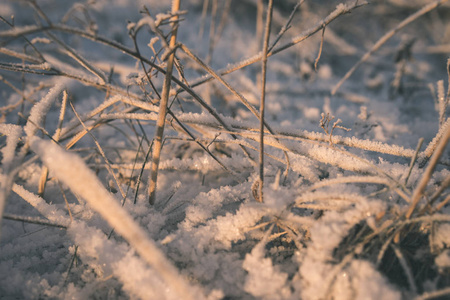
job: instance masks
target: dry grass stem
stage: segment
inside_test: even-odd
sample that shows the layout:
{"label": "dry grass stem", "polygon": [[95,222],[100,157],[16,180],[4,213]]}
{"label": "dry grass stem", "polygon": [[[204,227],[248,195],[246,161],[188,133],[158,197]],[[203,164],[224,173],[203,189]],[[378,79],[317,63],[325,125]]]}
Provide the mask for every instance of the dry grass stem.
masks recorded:
{"label": "dry grass stem", "polygon": [[405,19],[401,22],[394,28],[389,31],[378,40],[372,47],[369,51],[365,53],[362,57],[344,76],[332,89],[331,94],[334,95],[345,81],[354,73],[359,66],[369,59],[369,57],[398,32],[406,26],[420,17],[425,14],[436,8],[449,0],[436,0],[426,5],[416,12]]}
{"label": "dry grass stem", "polygon": [[422,197],[425,189],[437,164],[447,145],[450,138],[450,127],[446,131],[439,142],[436,149],[431,158],[429,164],[424,173],[420,181],[415,189],[411,199],[411,204],[405,216],[408,220],[412,215],[415,209]]}
{"label": "dry grass stem", "polygon": [[405,185],[407,185],[409,179],[413,168],[416,162],[421,148],[423,144],[424,140],[423,138],[420,138],[417,145],[416,150],[413,157],[411,159],[410,165],[408,171],[408,172],[405,178]]}
{"label": "dry grass stem", "polygon": [[[450,11],[449,0],[409,1],[376,1],[362,10],[368,1],[352,0],[336,5],[310,1],[234,0],[151,1],[140,10],[132,0],[90,1],[74,0],[73,4],[53,6],[45,1],[29,0],[0,4],[20,18],[0,16],[0,110],[0,217],[3,221],[0,269],[15,267],[12,273],[0,274],[0,282],[7,280],[10,291],[0,285],[0,294],[10,298],[37,297],[60,298],[84,295],[89,298],[186,299],[321,299],[378,297],[397,299],[406,296],[422,300],[448,296],[447,237],[450,230],[448,152],[450,137],[450,58],[439,62],[429,42],[448,47],[445,18]],[[109,20],[127,14],[128,23],[111,27]],[[361,52],[376,32],[383,32],[369,47]],[[303,43],[301,49],[293,48],[317,33],[317,40]],[[21,260],[39,262],[31,271]],[[339,91],[347,80],[352,91]],[[41,244],[44,250],[25,251]],[[421,16],[424,24],[411,24]],[[397,21],[394,12],[405,16]]]}
{"label": "dry grass stem", "polygon": [[[163,137],[169,96],[174,62],[175,52],[172,52],[168,59],[167,66],[159,108],[158,118],[157,122],[152,154],[152,165],[149,179],[148,194],[149,203],[154,205],[156,198],[156,191],[158,171],[162,146]],[[180,0],[172,0],[172,10],[173,18],[171,19],[173,23],[172,34],[169,45],[171,49],[175,49],[178,24],[178,17],[177,13],[179,10],[180,4]]]}
{"label": "dry grass stem", "polygon": [[257,199],[259,202],[263,202],[264,173],[264,126],[265,122],[264,119],[265,107],[266,85],[267,58],[269,43],[271,27],[273,7],[273,0],[269,0],[266,16],[265,36],[264,37],[262,56],[261,87],[260,110],[260,129],[259,158],[259,198]]}
{"label": "dry grass stem", "polygon": [[[289,42],[285,44],[275,48],[268,53],[268,57],[272,56],[285,50],[307,39],[322,29],[340,16],[351,12],[355,9],[368,4],[367,2],[363,1],[360,4],[357,0],[353,4],[345,6],[339,6],[325,18],[317,23],[312,28],[307,30],[301,34],[295,37]],[[216,72],[222,76],[233,72],[260,61],[263,55],[260,53],[242,61],[234,64],[232,66],[222,70]],[[209,75],[193,81],[189,83],[189,87],[195,87],[205,83],[216,77]]]}
{"label": "dry grass stem", "polygon": [[81,119],[72,102],[69,102],[70,105],[76,117],[79,121],[80,123],[83,127],[85,132],[87,132],[93,140],[100,154],[104,160],[106,164],[108,172],[110,173],[113,178],[116,185],[123,199],[127,196],[126,195],[118,180],[116,175],[112,169],[110,165],[109,159],[107,157],[100,144],[91,131],[84,123]]}

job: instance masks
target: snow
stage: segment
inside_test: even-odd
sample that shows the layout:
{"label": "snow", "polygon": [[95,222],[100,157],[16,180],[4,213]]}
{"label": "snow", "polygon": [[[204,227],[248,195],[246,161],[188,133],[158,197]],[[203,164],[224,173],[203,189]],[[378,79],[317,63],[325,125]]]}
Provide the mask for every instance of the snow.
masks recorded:
{"label": "snow", "polygon": [[384,299],[395,300],[402,299],[401,293],[388,284],[385,279],[377,272],[373,265],[365,261],[353,260],[350,267],[337,276],[334,295],[338,295],[334,299],[356,299],[360,300],[367,299],[367,300]]}
{"label": "snow", "polygon": [[252,295],[261,299],[285,299],[291,296],[290,288],[286,285],[288,274],[280,272],[274,267],[270,258],[265,258],[264,251],[265,242],[261,242],[253,248],[250,254],[247,254],[242,267],[249,272],[244,287],[245,291]]}
{"label": "snow", "polygon": [[[92,171],[87,167],[82,159],[75,155],[66,152],[57,145],[52,142],[46,141],[36,137],[32,137],[30,146],[38,155],[45,164],[54,174],[57,178],[70,187],[73,192],[86,200],[92,208],[101,214],[117,232],[121,234],[151,266],[155,268],[166,281],[166,284],[170,282],[175,286],[175,292],[178,296],[183,295],[187,298],[191,298],[190,292],[188,286],[178,274],[174,272],[173,268],[161,252],[157,249],[152,241],[148,239],[145,232],[139,226],[102,185],[102,184]],[[96,250],[95,241],[89,243],[91,250]]]}
{"label": "snow", "polygon": [[449,250],[445,250],[435,258],[435,262],[438,267],[443,270],[444,269],[448,269],[450,266],[450,252]]}
{"label": "snow", "polygon": [[[273,132],[265,131],[263,203],[257,202],[259,177],[259,121],[261,41],[257,39],[257,0],[231,1],[182,0],[177,40],[184,46],[176,48],[176,68],[171,86],[165,134],[159,167],[157,198],[153,206],[148,201],[146,179],[151,169],[152,145],[164,76],[166,47],[172,26],[169,1],[98,0],[94,1],[36,1],[43,13],[20,1],[6,0],[0,4],[0,146],[0,299],[287,299],[292,300],[353,299],[422,299],[434,293],[448,293],[450,261],[449,148],[444,150],[434,171],[426,174],[434,151],[450,129],[448,51],[438,52],[449,44],[448,1],[396,33],[351,75],[334,95],[330,92],[368,49],[409,15],[434,1],[340,1],[303,1],[288,24],[296,0],[274,1],[271,44],[282,27],[287,29],[268,57],[265,121]],[[215,79],[184,52],[192,52],[220,76],[222,83]],[[321,117],[328,113],[336,118],[321,129]],[[420,195],[412,215],[408,217],[413,195]],[[57,28],[39,28],[46,23],[44,12]],[[405,49],[405,41],[413,39],[417,42]],[[342,122],[330,133],[335,119]],[[17,72],[25,64],[30,73]],[[420,137],[425,142],[416,150]]]}

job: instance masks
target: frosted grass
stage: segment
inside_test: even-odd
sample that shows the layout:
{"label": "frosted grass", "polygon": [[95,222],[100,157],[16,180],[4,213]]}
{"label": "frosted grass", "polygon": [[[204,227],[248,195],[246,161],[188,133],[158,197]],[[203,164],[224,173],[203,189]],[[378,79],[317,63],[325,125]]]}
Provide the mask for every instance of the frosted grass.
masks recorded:
{"label": "frosted grass", "polygon": [[[180,20],[177,39],[181,44],[167,47],[174,23],[165,3],[128,0],[100,1],[73,4],[32,2],[33,9],[11,1],[0,6],[16,19],[2,15],[0,30],[0,103],[0,214],[4,214],[0,247],[0,294],[6,298],[97,299],[400,299],[407,297],[419,299],[448,295],[449,246],[449,162],[446,142],[449,125],[446,88],[450,70],[436,50],[448,44],[448,37],[435,32],[445,32],[448,5],[436,7],[433,15],[426,15],[397,32],[347,82],[332,96],[330,90],[384,32],[395,32],[398,14],[408,15],[428,2],[387,1],[370,3],[350,1],[339,5],[292,0],[274,3],[273,31],[282,28],[268,52],[265,120],[273,133],[264,132],[264,203],[256,203],[260,128],[253,113],[258,110],[261,54],[254,38],[255,23],[264,23],[258,1],[183,1],[183,12],[174,12]],[[143,181],[152,167],[153,139],[168,56],[177,49],[172,82],[167,88],[169,113],[161,118],[165,128],[157,187],[158,200],[151,206],[146,199],[147,184]],[[320,125],[321,113],[335,115],[349,131]],[[214,59],[206,65],[206,56],[214,50]],[[408,49],[409,33],[417,40]],[[198,35],[199,27],[212,34]],[[421,137],[426,143],[414,148]]]}
{"label": "frosted grass", "polygon": [[37,153],[40,158],[55,176],[65,184],[70,187],[72,191],[87,201],[92,208],[103,216],[113,228],[125,238],[149,265],[154,268],[165,281],[167,285],[169,282],[179,296],[183,296],[186,299],[192,299],[193,295],[190,287],[178,273],[164,255],[147,236],[145,232],[120,205],[103,186],[93,172],[89,169],[81,158],[73,154],[66,152],[54,143],[33,136],[30,145],[32,150]]}

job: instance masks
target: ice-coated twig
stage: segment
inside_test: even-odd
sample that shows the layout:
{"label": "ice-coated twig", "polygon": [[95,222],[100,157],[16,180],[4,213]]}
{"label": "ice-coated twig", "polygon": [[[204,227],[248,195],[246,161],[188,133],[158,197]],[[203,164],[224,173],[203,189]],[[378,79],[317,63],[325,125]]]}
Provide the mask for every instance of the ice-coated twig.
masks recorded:
{"label": "ice-coated twig", "polygon": [[326,179],[319,181],[321,182],[316,183],[309,187],[308,188],[307,190],[310,191],[316,190],[327,186],[346,183],[367,183],[384,185],[388,186],[392,186],[393,182],[386,178],[378,176],[344,176],[346,177],[341,177],[330,179]]}
{"label": "ice-coated twig", "polygon": [[0,134],[7,136],[6,140],[6,144],[1,150],[2,157],[1,162],[2,171],[0,174],[0,238],[1,236],[1,220],[4,210],[6,204],[6,200],[10,194],[16,172],[12,171],[16,166],[16,164],[20,162],[25,154],[24,152],[16,156],[15,150],[23,133],[22,127],[16,125],[8,124],[0,124]]}
{"label": "ice-coated twig", "polygon": [[[59,138],[60,140],[62,126],[65,114],[66,107],[67,103],[68,95],[66,90],[63,90],[63,98],[57,127],[55,132],[52,138],[53,138],[54,141],[59,142]],[[48,168],[44,166],[43,166],[40,179],[38,186],[38,195],[42,197],[43,197],[48,177]]]}
{"label": "ice-coated twig", "polygon": [[449,0],[436,0],[426,5],[416,12],[405,19],[401,22],[394,28],[389,31],[378,40],[372,47],[369,51],[365,53],[361,59],[356,63],[332,89],[331,94],[333,95],[337,92],[340,87],[355,71],[361,64],[368,60],[368,58],[400,30],[423,15],[434,9],[440,5],[448,1]]}
{"label": "ice-coated twig", "polygon": [[24,132],[25,132],[28,138],[30,138],[34,136],[38,130],[39,127],[43,127],[43,122],[48,111],[58,95],[62,91],[64,87],[64,83],[62,82],[59,84],[55,85],[41,101],[34,105],[32,109],[28,118],[28,121],[24,128]]}
{"label": "ice-coated twig", "polygon": [[363,203],[367,201],[367,197],[359,195],[355,193],[344,193],[340,192],[336,193],[331,193],[328,191],[315,191],[313,192],[307,192],[303,193],[295,199],[295,205],[299,204],[304,203],[320,201],[325,202],[336,202],[334,201],[346,202],[349,204],[356,203],[360,202]]}
{"label": "ice-coated twig", "polygon": [[[376,141],[359,139],[355,137],[344,137],[337,135],[333,135],[333,144],[346,146],[379,153],[387,154],[395,156],[413,158],[415,150],[396,145],[391,145]],[[217,123],[211,118],[207,118],[201,114],[190,113],[188,114],[178,114],[177,116],[181,122],[188,124],[193,124],[212,128],[235,135],[243,135],[243,133],[236,132],[236,130],[247,130],[246,136],[254,135],[257,130],[257,125],[252,122],[237,121],[232,119],[221,116],[224,121],[226,121],[227,127],[232,129],[221,128],[221,124]],[[302,130],[288,130],[285,128],[274,126],[275,135],[272,135],[279,139],[283,139],[301,141],[306,141],[329,142],[329,135],[317,132]],[[104,114],[100,117],[105,120],[116,119],[156,120],[155,114],[129,113],[123,113],[117,114]]]}
{"label": "ice-coated twig", "polygon": [[1,150],[2,158],[1,163],[3,175],[9,174],[7,173],[14,167],[15,163],[14,159],[15,157],[15,150],[20,138],[23,134],[23,130],[21,126],[10,124],[0,124],[0,135],[6,135],[6,145]]}
{"label": "ice-coated twig", "polygon": [[[40,128],[45,134],[46,132],[43,127],[43,123],[47,113],[60,92],[64,89],[64,84],[60,83],[51,89],[48,93],[41,101],[34,105],[32,109],[28,118],[27,123],[24,130],[28,138],[33,137],[37,132]],[[38,186],[38,193],[41,197],[44,192],[48,174],[48,170],[44,167],[41,173],[41,177]],[[28,146],[24,147],[27,148]]]}
{"label": "ice-coated twig", "polygon": [[71,221],[67,215],[62,211],[54,207],[54,205],[49,204],[41,197],[29,191],[22,186],[17,184],[14,184],[11,190],[27,202],[36,209],[39,213],[45,217],[50,221],[55,224],[59,224],[60,226],[67,227],[70,225]]}
{"label": "ice-coated twig", "polygon": [[42,59],[39,59],[32,56],[21,53],[2,47],[0,47],[0,53],[17,58],[23,61],[28,61],[35,64],[40,64],[44,62]]}

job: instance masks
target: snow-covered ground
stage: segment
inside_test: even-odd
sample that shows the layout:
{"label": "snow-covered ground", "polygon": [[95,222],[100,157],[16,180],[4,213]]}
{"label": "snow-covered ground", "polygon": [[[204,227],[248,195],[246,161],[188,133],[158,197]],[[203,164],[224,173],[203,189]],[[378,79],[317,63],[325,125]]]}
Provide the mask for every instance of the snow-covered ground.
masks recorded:
{"label": "snow-covered ground", "polygon": [[[115,0],[56,1],[48,0],[24,1],[4,0],[0,2],[0,216],[0,299],[415,299],[448,299],[450,295],[450,176],[448,103],[450,99],[450,6],[448,1],[423,0],[331,1],[274,1],[265,89],[264,179],[262,203],[259,192],[260,106],[262,79],[261,66],[267,8],[265,0],[181,0],[181,14],[171,15],[171,1]],[[155,204],[149,204],[148,193],[160,99],[171,55],[169,44],[174,18],[179,18],[176,53],[157,182]]]}

